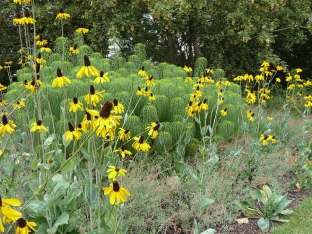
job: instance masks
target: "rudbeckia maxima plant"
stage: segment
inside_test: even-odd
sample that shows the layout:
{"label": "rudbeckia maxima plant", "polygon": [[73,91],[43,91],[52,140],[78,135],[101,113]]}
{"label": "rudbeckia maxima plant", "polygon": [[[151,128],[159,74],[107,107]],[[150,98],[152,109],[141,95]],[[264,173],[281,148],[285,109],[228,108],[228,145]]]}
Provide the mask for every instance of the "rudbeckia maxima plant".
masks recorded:
{"label": "rudbeckia maxima plant", "polygon": [[125,202],[127,199],[125,195],[130,196],[130,192],[120,185],[119,185],[118,181],[114,180],[112,184],[110,184],[110,187],[104,188],[103,187],[104,195],[108,195],[110,199],[110,204],[112,205],[117,204],[118,206],[121,202]]}

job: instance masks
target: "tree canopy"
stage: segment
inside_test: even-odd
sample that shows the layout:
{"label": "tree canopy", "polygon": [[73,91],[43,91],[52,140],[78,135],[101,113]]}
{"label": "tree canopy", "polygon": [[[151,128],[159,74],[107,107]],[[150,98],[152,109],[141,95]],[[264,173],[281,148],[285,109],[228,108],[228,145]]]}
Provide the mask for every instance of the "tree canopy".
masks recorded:
{"label": "tree canopy", "polygon": [[1,63],[8,58],[19,58],[20,40],[18,34],[18,26],[12,25],[12,20],[16,12],[32,7],[35,13],[37,32],[50,42],[61,36],[60,23],[54,18],[61,8],[72,16],[69,20],[64,20],[64,37],[73,38],[74,32],[82,22],[90,30],[84,40],[95,50],[106,56],[110,55],[110,45],[117,45],[119,49],[118,55],[125,56],[132,54],[137,43],[145,43],[147,57],[154,62],[166,62],[181,65],[195,66],[195,62],[198,57],[206,57],[208,61],[208,66],[223,68],[228,76],[248,71],[255,72],[257,67],[263,60],[267,60],[274,64],[280,63],[286,65],[299,66],[311,76],[311,62],[312,2],[308,0],[297,1],[293,0],[195,0],[108,0],[74,1],[65,0],[61,1],[34,1],[32,5],[18,6],[12,1],[0,1],[7,7],[2,7],[0,20],[2,26],[1,49],[0,53]]}

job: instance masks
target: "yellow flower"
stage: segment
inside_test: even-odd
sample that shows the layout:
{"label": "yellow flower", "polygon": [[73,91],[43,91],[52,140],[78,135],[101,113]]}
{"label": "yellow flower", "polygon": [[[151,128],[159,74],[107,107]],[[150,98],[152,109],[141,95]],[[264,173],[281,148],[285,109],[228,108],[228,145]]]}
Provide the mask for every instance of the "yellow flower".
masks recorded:
{"label": "yellow flower", "polygon": [[99,127],[97,128],[96,133],[97,135],[107,139],[108,136],[110,138],[108,139],[113,139],[115,136],[115,131],[118,125],[120,125],[119,121],[122,119],[122,116],[116,116],[111,114],[112,109],[114,104],[110,101],[106,101],[104,105],[102,107],[100,111],[92,110],[87,110],[91,115],[97,117],[97,123]]}
{"label": "yellow flower", "polygon": [[302,69],[298,68],[296,70],[297,74],[298,73],[302,72]]}
{"label": "yellow flower", "polygon": [[83,22],[82,24],[81,22],[80,27],[75,31],[80,34],[85,34],[89,32],[89,29],[85,28]]}
{"label": "yellow flower", "polygon": [[192,82],[194,80],[189,76],[186,77],[184,82],[188,83],[186,82]]}
{"label": "yellow flower", "polygon": [[263,81],[265,77],[262,75],[256,75],[255,78],[256,82],[258,82]]}
{"label": "yellow flower", "polygon": [[153,77],[154,76],[147,76],[146,79],[146,85],[149,86],[154,86],[155,84]]}
{"label": "yellow flower", "polygon": [[13,0],[13,2],[21,5],[22,4],[28,4],[32,1],[30,0]]}
{"label": "yellow flower", "polygon": [[121,169],[117,167],[111,166],[107,166],[110,168],[106,171],[109,173],[108,178],[110,179],[114,179],[118,176],[125,176],[125,174],[127,171],[123,169]]}
{"label": "yellow flower", "polygon": [[143,96],[150,96],[150,94],[153,93],[149,90],[148,89],[147,85],[143,91]]}
{"label": "yellow flower", "polygon": [[219,105],[223,104],[224,100],[223,96],[222,98],[218,98],[217,103]]}
{"label": "yellow flower", "polygon": [[184,66],[184,71],[189,73],[192,72],[192,68],[190,67]]}
{"label": "yellow flower", "polygon": [[17,228],[15,234],[26,234],[34,232],[36,232],[35,228],[34,227],[38,225],[34,222],[29,222],[26,220],[22,218],[19,218],[17,221]]}
{"label": "yellow flower", "polygon": [[12,133],[16,131],[13,128],[17,127],[16,126],[12,120],[9,120],[8,122],[6,115],[3,115],[2,118],[2,123],[0,125],[0,135],[1,133],[3,138],[6,133],[12,134]]}
{"label": "yellow flower", "polygon": [[138,89],[136,93],[136,95],[143,95],[144,90],[139,87],[138,88]]}
{"label": "yellow flower", "polygon": [[288,86],[287,89],[289,90],[293,90],[295,88],[295,84],[292,84]]}
{"label": "yellow flower", "polygon": [[56,19],[66,19],[70,18],[70,14],[66,13],[64,13],[64,9],[62,8],[60,8],[60,10],[56,17]]}
{"label": "yellow flower", "polygon": [[86,132],[90,127],[93,131],[97,126],[97,122],[95,121],[95,117],[91,116],[91,114],[87,111],[82,122],[81,123],[81,128],[83,132]]}
{"label": "yellow flower", "polygon": [[216,87],[221,88],[223,87],[224,83],[222,81],[218,81],[216,84]]}
{"label": "yellow flower", "polygon": [[132,145],[132,146],[135,150],[140,151],[146,152],[149,151],[150,147],[151,148],[149,144],[145,142],[144,141],[144,137],[142,136],[138,137],[135,137],[133,138],[135,142]]}
{"label": "yellow flower", "polygon": [[73,98],[73,102],[69,103],[70,109],[69,107],[69,112],[77,112],[78,109],[83,110],[84,110],[83,105],[78,99],[79,98],[75,97]]}
{"label": "yellow flower", "polygon": [[118,205],[121,203],[119,202],[124,202],[127,200],[125,196],[125,195],[130,196],[130,192],[123,187],[119,185],[119,184],[116,180],[112,182],[114,183],[109,186],[111,187],[103,188],[104,194],[105,195],[109,195],[110,200],[110,204],[112,205],[116,204]]}
{"label": "yellow flower", "polygon": [[67,77],[63,76],[61,71],[60,68],[57,68],[57,76],[53,81],[52,83],[52,87],[64,87],[67,83],[70,84],[71,84],[71,82]]}
{"label": "yellow flower", "polygon": [[199,111],[204,110],[208,110],[207,98],[206,100],[205,98],[203,102],[200,102],[199,107]]}
{"label": "yellow flower", "polygon": [[265,146],[268,142],[275,143],[278,141],[276,139],[275,136],[269,135],[271,134],[264,136],[262,133],[260,137],[260,142],[262,142],[262,145]]}
{"label": "yellow flower", "polygon": [[281,81],[281,79],[280,78],[276,78],[276,82],[280,83]]}
{"label": "yellow flower", "polygon": [[247,116],[251,122],[254,122],[255,118],[254,120],[254,113],[252,111],[248,110],[247,112]]}
{"label": "yellow flower", "polygon": [[14,61],[8,60],[3,63],[5,64],[4,68],[10,68],[13,62]]}
{"label": "yellow flower", "polygon": [[85,74],[87,77],[94,76],[99,76],[99,72],[95,67],[91,66],[90,60],[89,59],[87,55],[85,55],[84,58],[84,66],[81,67],[76,76],[78,77],[76,78],[82,78]]}
{"label": "yellow flower", "polygon": [[8,105],[8,101],[6,99],[2,99],[0,96],[0,106],[4,106]]}
{"label": "yellow flower", "polygon": [[141,76],[145,76],[143,77],[147,76],[147,72],[145,70],[143,65],[142,68],[139,70],[138,75]]}
{"label": "yellow flower", "polygon": [[218,91],[218,96],[223,96],[224,94],[223,90],[222,89]]}
{"label": "yellow flower", "polygon": [[3,233],[4,233],[4,229],[3,225],[2,220],[9,222],[13,221],[21,217],[22,217],[22,213],[13,209],[11,206],[21,206],[22,203],[18,200],[14,198],[12,198],[2,199],[0,195],[0,215],[1,213],[4,217],[4,220],[1,216],[0,219],[0,232]]}
{"label": "yellow flower", "polygon": [[25,15],[24,17],[20,19],[20,24],[33,24],[37,21],[33,19],[30,15],[28,11],[27,12],[26,10]]}
{"label": "yellow flower", "polygon": [[123,141],[126,141],[130,139],[130,131],[128,130],[122,129],[124,128],[119,128],[120,130],[118,134],[119,135],[119,139]]}
{"label": "yellow flower", "polygon": [[46,45],[42,45],[44,46],[40,48],[40,52],[44,52],[49,53],[53,51],[45,44]]}
{"label": "yellow flower", "polygon": [[283,69],[283,68],[281,65],[277,65],[276,69],[278,70],[276,71],[282,71]]}
{"label": "yellow flower", "polygon": [[6,90],[7,88],[7,86],[5,86],[0,83],[0,92]]}
{"label": "yellow flower", "polygon": [[156,97],[152,94],[154,93],[151,93],[148,99],[150,100],[148,101],[155,101],[156,99]]}
{"label": "yellow flower", "polygon": [[226,116],[227,114],[227,108],[223,109],[225,110],[220,110],[220,112],[222,116]]}
{"label": "yellow flower", "polygon": [[256,97],[255,93],[253,91],[249,91],[248,89],[247,93],[246,100],[248,104],[252,104],[255,103],[257,98]]}
{"label": "yellow flower", "polygon": [[121,148],[114,150],[114,152],[119,152],[121,154],[122,158],[124,158],[128,155],[132,155],[133,154],[129,151],[125,149],[124,145],[122,145]]}
{"label": "yellow flower", "polygon": [[149,137],[150,135],[152,139],[155,139],[157,137],[159,128],[160,127],[160,123],[158,121],[156,122],[152,122],[150,127],[149,125],[146,129],[149,129],[148,133]]}
{"label": "yellow flower", "polygon": [[225,81],[225,86],[228,86],[226,87],[231,86],[231,82],[229,81]]}
{"label": "yellow flower", "polygon": [[260,137],[260,142],[262,142],[262,145],[265,146],[267,144],[268,140],[268,136],[264,136],[262,133]]}
{"label": "yellow flower", "polygon": [[3,152],[0,148],[0,157],[3,153]]}
{"label": "yellow flower", "polygon": [[79,54],[79,51],[77,47],[77,44],[75,44],[74,47],[70,47],[70,54]]}
{"label": "yellow flower", "polygon": [[287,83],[288,82],[292,80],[292,77],[289,72],[287,77],[286,78]]}
{"label": "yellow flower", "polygon": [[124,112],[124,106],[120,103],[119,103],[117,99],[114,99],[113,102],[113,110],[110,112],[113,114],[120,114]]}
{"label": "yellow flower", "polygon": [[108,72],[105,73],[105,75],[103,71],[101,71],[99,76],[95,78],[94,83],[97,84],[106,82],[110,82],[110,80],[108,76]]}
{"label": "yellow flower", "polygon": [[73,125],[69,122],[68,121],[69,130],[65,132],[65,139],[66,141],[70,141],[74,139],[74,138],[78,140],[82,137],[82,133],[74,129]]}
{"label": "yellow flower", "polygon": [[214,70],[209,68],[208,69],[207,67],[206,72],[209,73],[213,74],[214,72]]}
{"label": "yellow flower", "polygon": [[95,106],[101,101],[103,97],[102,93],[106,91],[104,90],[103,90],[100,92],[95,92],[94,86],[92,85],[90,85],[90,93],[86,95],[84,99],[87,104],[93,104],[91,105]]}
{"label": "yellow flower", "polygon": [[16,18],[13,19],[13,23],[19,25],[23,24],[21,20],[21,16],[20,13],[17,12],[16,14]]}
{"label": "yellow flower", "polygon": [[269,116],[267,116],[267,119],[270,121],[274,120],[273,119],[273,117]]}
{"label": "yellow flower", "polygon": [[38,120],[37,122],[32,124],[32,127],[30,131],[33,132],[38,131],[39,133],[43,131],[48,132],[48,131],[44,125],[43,126],[43,122],[42,120]]}

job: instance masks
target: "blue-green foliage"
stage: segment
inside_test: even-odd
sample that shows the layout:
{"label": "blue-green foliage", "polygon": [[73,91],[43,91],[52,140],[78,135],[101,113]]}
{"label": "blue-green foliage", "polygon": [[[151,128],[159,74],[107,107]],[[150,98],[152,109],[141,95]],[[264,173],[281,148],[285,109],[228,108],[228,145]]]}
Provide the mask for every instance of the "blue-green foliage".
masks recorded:
{"label": "blue-green foliage", "polygon": [[[56,53],[49,54],[46,58],[46,62],[40,70],[40,79],[43,83],[39,89],[40,102],[44,110],[44,116],[45,124],[51,133],[55,131],[56,135],[60,136],[64,135],[64,125],[67,129],[67,122],[71,122],[76,125],[82,121],[86,110],[75,113],[69,113],[69,103],[76,97],[87,107],[84,98],[89,91],[91,83],[95,88],[96,92],[106,91],[101,94],[103,98],[95,109],[99,110],[106,101],[116,99],[124,105],[126,117],[120,121],[122,127],[130,130],[132,136],[143,134],[147,139],[147,133],[145,128],[153,122],[160,121],[162,125],[159,135],[155,140],[155,148],[161,150],[167,150],[179,141],[186,139],[186,142],[196,142],[203,137],[201,130],[203,127],[212,126],[216,117],[216,124],[215,129],[219,138],[226,139],[237,132],[242,113],[245,113],[245,103],[241,96],[239,86],[232,83],[226,90],[224,97],[224,103],[217,108],[218,93],[219,89],[215,84],[206,84],[201,90],[203,94],[200,100],[206,99],[210,109],[202,111],[199,117],[201,122],[195,121],[194,117],[190,117],[186,109],[194,89],[195,81],[188,84],[184,81],[186,74],[182,67],[166,63],[161,63],[154,66],[151,61],[146,60],[144,46],[140,45],[136,48],[137,53],[126,59],[121,57],[111,58],[104,58],[100,53],[94,53],[90,47],[86,45],[79,46],[79,55],[66,55],[63,61],[60,48],[64,46],[67,48],[70,43],[66,39],[61,39],[56,42],[57,46]],[[77,73],[84,64],[83,55],[88,55],[92,66],[97,67],[99,71],[108,72],[109,82],[94,84],[94,77],[75,78]],[[17,72],[19,82],[12,84],[9,88],[6,96],[11,102],[21,97],[21,89],[23,89],[23,80],[31,81],[33,75],[28,67]],[[138,71],[143,65],[149,76],[153,74],[155,85],[148,88],[157,99],[149,102],[149,96],[140,96],[136,94],[139,86],[143,91],[146,87],[146,78],[138,75]],[[28,112],[36,114],[38,110],[38,100],[36,95],[27,91],[23,96],[26,100]],[[71,84],[61,88],[57,87],[51,88],[52,80],[57,77],[57,68],[61,68],[62,74],[71,80]],[[196,64],[194,74],[199,77],[205,72],[208,61],[204,58],[199,58]],[[215,79],[224,80],[224,71],[218,68],[214,74]],[[25,121],[20,114],[16,117],[18,127],[24,126]],[[223,108],[227,108],[229,114],[222,118],[218,112]],[[52,121],[56,122],[52,127]]]}

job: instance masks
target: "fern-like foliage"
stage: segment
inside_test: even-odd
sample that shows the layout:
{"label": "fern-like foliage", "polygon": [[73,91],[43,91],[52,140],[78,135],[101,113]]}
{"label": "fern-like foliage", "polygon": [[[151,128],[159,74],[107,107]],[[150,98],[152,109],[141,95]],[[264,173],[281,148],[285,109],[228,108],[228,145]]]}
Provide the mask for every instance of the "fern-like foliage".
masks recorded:
{"label": "fern-like foliage", "polygon": [[218,125],[217,130],[217,134],[224,139],[226,139],[231,136],[236,132],[237,126],[235,123],[229,120],[222,120]]}
{"label": "fern-like foliage", "polygon": [[195,63],[195,67],[193,76],[201,77],[200,76],[204,73],[208,63],[206,58],[202,57],[201,57],[197,58],[197,59]]}
{"label": "fern-like foliage", "polygon": [[142,108],[140,115],[140,118],[143,124],[149,125],[152,122],[158,121],[159,119],[157,112],[157,108],[154,105],[148,104]]}
{"label": "fern-like foliage", "polygon": [[172,143],[173,143],[171,134],[169,132],[165,131],[161,131],[158,135],[155,141],[155,146],[156,150],[161,151],[165,151],[165,152],[172,147]]}

